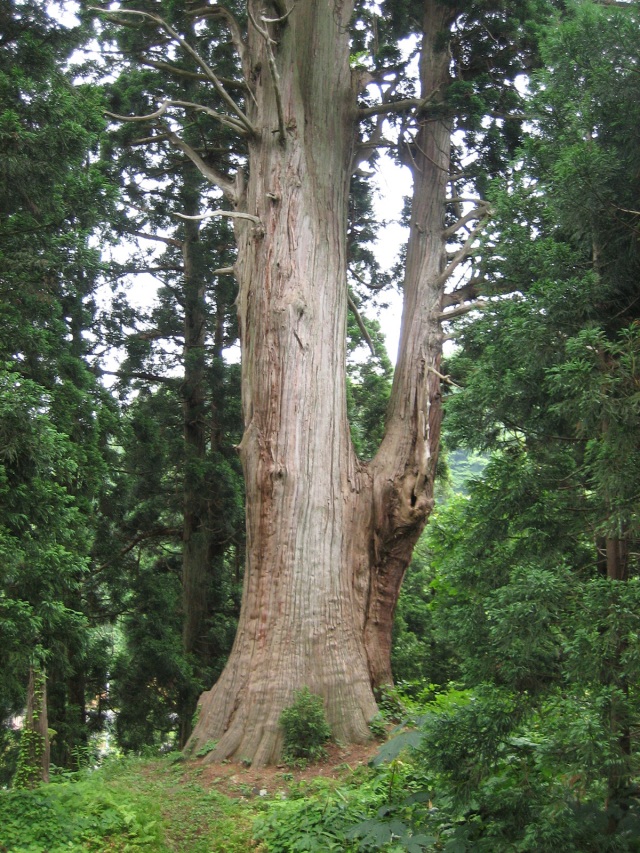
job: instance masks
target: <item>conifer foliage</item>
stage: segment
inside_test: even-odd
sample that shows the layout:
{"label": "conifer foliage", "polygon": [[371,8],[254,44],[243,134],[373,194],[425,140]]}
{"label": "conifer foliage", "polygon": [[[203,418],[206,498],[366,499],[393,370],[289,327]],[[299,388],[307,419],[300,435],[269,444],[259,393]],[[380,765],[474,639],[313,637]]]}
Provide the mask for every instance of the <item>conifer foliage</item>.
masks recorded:
{"label": "conifer foliage", "polygon": [[[513,296],[497,298],[461,332],[459,351],[447,365],[459,386],[448,402],[447,428],[458,443],[492,454],[484,473],[471,484],[468,498],[458,499],[439,512],[431,529],[432,569],[437,578],[434,618],[454,650],[463,684],[473,690],[473,706],[463,697],[427,724],[423,759],[452,785],[460,804],[481,803],[477,844],[490,832],[504,833],[501,850],[517,840],[522,849],[636,850],[640,815],[637,797],[638,749],[634,733],[640,720],[638,659],[640,566],[638,562],[638,290],[640,221],[637,124],[640,90],[637,69],[640,46],[637,9],[607,9],[584,3],[544,39],[544,67],[533,77],[531,110],[532,132],[510,179],[493,189],[495,215],[486,241],[484,261],[497,293],[510,286]],[[512,796],[520,771],[527,776],[528,793],[522,799]],[[495,785],[500,777],[505,785],[502,796]]]}
{"label": "conifer foliage", "polygon": [[[463,0],[456,2],[162,2],[79,3],[81,23],[62,25],[47,4],[17,0],[0,8],[0,704],[3,783],[17,766],[26,785],[47,774],[49,728],[53,764],[71,766],[113,714],[116,739],[125,750],[184,745],[207,761],[238,757],[258,765],[280,760],[286,709],[305,696],[322,736],[349,743],[369,740],[397,666],[429,708],[420,752],[458,834],[447,848],[547,850],[555,846],[629,850],[637,822],[639,447],[638,439],[640,124],[637,3]],[[382,271],[372,248],[377,232],[371,186],[385,156],[411,171],[414,186],[404,214],[409,236],[392,273]],[[446,498],[433,518],[392,634],[400,585],[434,505],[444,395],[448,441],[489,460],[463,497]],[[397,287],[405,299],[398,360],[393,370],[372,308],[384,300],[384,287]],[[11,721],[29,708],[20,758]],[[156,293],[141,309],[129,295],[140,283]],[[443,361],[446,337],[455,339],[455,354]],[[430,833],[445,831],[423,812]],[[78,49],[94,58],[80,67]]]}
{"label": "conifer foliage", "polygon": [[[0,704],[3,722],[23,712],[30,672],[48,673],[49,727],[58,733],[52,745],[54,759],[63,764],[88,738],[86,696],[99,694],[104,674],[96,670],[97,683],[87,684],[96,637],[90,630],[87,598],[91,583],[88,570],[107,473],[106,441],[114,426],[114,409],[91,369],[96,286],[101,256],[88,240],[103,227],[111,196],[96,154],[98,136],[104,126],[99,93],[90,86],[75,85],[64,69],[65,61],[82,37],[59,26],[40,3],[18,2],[3,5],[0,62],[0,206],[0,243],[3,260],[0,269],[0,540],[3,557],[0,572],[1,655]],[[48,755],[41,752],[44,773]],[[12,733],[3,727],[3,738]]]}

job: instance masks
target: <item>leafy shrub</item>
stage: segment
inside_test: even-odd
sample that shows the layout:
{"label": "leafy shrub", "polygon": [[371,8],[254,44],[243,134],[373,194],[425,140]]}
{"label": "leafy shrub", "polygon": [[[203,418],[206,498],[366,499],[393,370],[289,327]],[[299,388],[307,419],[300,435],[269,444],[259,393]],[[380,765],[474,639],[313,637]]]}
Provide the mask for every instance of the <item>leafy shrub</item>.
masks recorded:
{"label": "leafy shrub", "polygon": [[119,849],[158,850],[159,837],[157,823],[135,798],[117,799],[94,778],[84,781],[56,783],[35,788],[0,791],[0,850],[7,850],[13,853],[34,853],[45,850],[49,853],[61,853],[72,850],[92,850]]}
{"label": "leafy shrub", "polygon": [[407,709],[400,695],[395,686],[385,684],[374,689],[374,693],[379,712],[386,720],[397,723],[404,719],[407,715]]}
{"label": "leafy shrub", "polygon": [[379,740],[383,740],[386,738],[387,730],[387,718],[383,713],[379,712],[369,722],[369,728],[373,737]]}
{"label": "leafy shrub", "polygon": [[283,711],[279,721],[284,733],[284,741],[283,758],[286,763],[293,764],[302,762],[317,761],[326,754],[324,745],[332,734],[325,716],[322,698],[310,692],[308,686],[294,693],[294,703]]}
{"label": "leafy shrub", "polygon": [[361,768],[352,774],[346,783],[338,784],[333,780],[317,779],[310,783],[300,783],[300,789],[292,788],[288,800],[274,800],[265,804],[267,810],[254,823],[254,836],[268,853],[294,853],[299,850],[308,853],[363,853],[367,851],[384,850],[390,853],[422,853],[430,839],[423,834],[414,832],[412,816],[425,782],[421,776],[416,776],[411,766],[404,762],[394,761],[377,769]]}

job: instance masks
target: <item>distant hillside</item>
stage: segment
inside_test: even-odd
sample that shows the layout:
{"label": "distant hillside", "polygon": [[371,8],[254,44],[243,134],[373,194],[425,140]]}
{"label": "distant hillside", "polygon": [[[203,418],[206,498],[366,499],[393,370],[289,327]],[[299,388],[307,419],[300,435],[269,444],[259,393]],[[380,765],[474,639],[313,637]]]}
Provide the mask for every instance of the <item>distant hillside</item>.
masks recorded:
{"label": "distant hillside", "polygon": [[463,449],[458,449],[446,453],[446,463],[449,470],[449,480],[451,491],[456,494],[468,494],[467,482],[471,479],[481,476],[484,469],[488,461],[487,457],[481,454]]}

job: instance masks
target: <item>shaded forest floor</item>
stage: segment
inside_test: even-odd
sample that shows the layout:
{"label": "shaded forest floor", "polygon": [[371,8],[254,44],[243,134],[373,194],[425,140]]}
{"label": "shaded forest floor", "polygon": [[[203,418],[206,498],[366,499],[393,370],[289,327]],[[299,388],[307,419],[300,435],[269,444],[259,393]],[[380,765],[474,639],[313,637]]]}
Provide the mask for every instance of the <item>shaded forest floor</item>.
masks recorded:
{"label": "shaded forest floor", "polygon": [[186,761],[174,755],[156,759],[133,758],[111,759],[97,770],[60,778],[32,791],[0,791],[0,853],[129,853],[134,850],[152,853],[242,853],[265,850],[254,838],[255,819],[266,813],[272,801],[314,797],[369,772],[366,765],[381,746],[377,741],[366,745],[343,747],[329,743],[326,757],[322,762],[302,768],[277,767],[254,768],[228,762],[208,763],[203,758]]}

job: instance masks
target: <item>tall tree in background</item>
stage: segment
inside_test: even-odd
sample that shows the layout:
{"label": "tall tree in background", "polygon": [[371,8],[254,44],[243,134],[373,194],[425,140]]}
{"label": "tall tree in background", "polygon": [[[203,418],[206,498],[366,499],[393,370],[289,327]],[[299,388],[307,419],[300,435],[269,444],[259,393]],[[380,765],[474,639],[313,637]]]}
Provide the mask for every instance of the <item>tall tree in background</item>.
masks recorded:
{"label": "tall tree in background", "polygon": [[56,25],[41,4],[27,1],[2,5],[0,76],[0,241],[2,256],[0,275],[1,471],[2,547],[4,556],[0,577],[3,666],[1,684],[3,722],[24,709],[27,684],[33,688],[27,702],[33,720],[46,720],[47,697],[49,725],[58,732],[52,748],[57,764],[68,764],[73,749],[86,741],[86,693],[99,693],[102,682],[90,686],[87,679],[95,640],[89,625],[91,581],[87,569],[94,544],[101,497],[105,490],[107,439],[115,424],[114,410],[90,368],[95,309],[94,294],[99,272],[99,252],[89,247],[89,238],[99,224],[111,197],[95,157],[97,138],[104,125],[99,94],[86,87],[73,85],[63,66],[82,36]]}
{"label": "tall tree in background", "polygon": [[[233,219],[237,245],[238,310],[242,348],[243,439],[240,445],[247,495],[247,556],[241,619],[229,662],[214,688],[203,696],[192,746],[218,739],[213,757],[242,756],[259,765],[277,759],[281,742],[278,719],[297,687],[304,685],[322,696],[334,736],[347,742],[366,740],[376,707],[372,688],[391,680],[390,657],[392,618],[400,584],[414,544],[431,509],[440,425],[441,311],[474,295],[472,283],[445,295],[445,286],[463,267],[487,209],[481,198],[473,209],[461,208],[476,174],[500,168],[502,152],[518,135],[485,114],[506,115],[519,101],[513,82],[535,48],[535,19],[547,4],[436,3],[388,3],[378,12],[351,3],[303,2],[289,7],[278,1],[266,7],[251,0],[246,7],[185,4],[184,12],[196,21],[197,47],[190,45],[185,28],[131,2],[114,14],[118,22],[147,33],[145,55],[172,74],[175,57],[192,56],[206,82],[207,97],[193,106],[171,96],[156,100],[146,120],[155,123],[152,134],[185,154],[224,196],[227,216]],[[415,177],[404,281],[404,309],[399,356],[382,443],[369,463],[357,459],[348,432],[345,380],[348,245],[347,220],[351,175],[382,144],[396,144]],[[190,108],[200,112],[213,128],[221,124],[233,136],[233,145],[220,152],[196,149],[185,125]],[[479,157],[469,175],[450,151],[454,127],[464,128]],[[419,40],[419,82],[412,82],[397,42],[412,35]],[[231,81],[222,79],[211,47],[235,48],[236,73]],[[353,47],[366,51],[365,68],[349,67]],[[385,117],[401,131],[395,143],[384,140]]]}
{"label": "tall tree in background", "polygon": [[[139,481],[131,495],[133,502],[125,525],[128,537],[141,549],[148,574],[156,564],[160,590],[168,553],[173,573],[179,560],[180,601],[174,614],[181,624],[183,659],[178,673],[156,656],[144,660],[137,651],[113,683],[122,711],[120,723],[130,716],[143,718],[140,685],[148,685],[142,694],[180,693],[177,703],[182,743],[189,733],[198,694],[219,673],[230,647],[229,631],[238,607],[229,591],[238,580],[230,564],[238,561],[243,547],[243,521],[240,466],[234,448],[240,440],[239,367],[225,364],[222,352],[237,340],[237,324],[232,306],[238,291],[232,274],[233,238],[227,222],[203,223],[197,219],[201,208],[219,204],[209,182],[183,152],[168,145],[166,137],[149,136],[149,121],[122,125],[103,150],[122,189],[122,215],[115,227],[134,250],[127,259],[111,266],[118,278],[152,277],[161,285],[154,308],[135,312],[119,292],[107,322],[110,343],[124,347],[127,356],[117,371],[122,392],[135,389],[131,437],[125,460]],[[175,83],[152,57],[141,70],[136,59],[146,47],[146,34],[138,30],[104,29],[101,38],[109,47],[109,97],[113,110],[127,113],[147,110],[159,91],[191,106],[199,100],[203,84],[201,69],[189,53],[174,61]],[[185,138],[205,156],[215,156],[225,140],[205,133],[196,107],[189,109]],[[194,21],[175,12],[189,43],[194,42]],[[148,443],[152,432],[169,436],[164,452]],[[151,472],[141,447],[163,454]],[[146,612],[151,604],[146,584],[138,605]],[[173,624],[156,620],[158,630]],[[165,12],[171,21],[173,11],[168,4]],[[178,663],[175,653],[163,658]]]}
{"label": "tall tree in background", "polygon": [[[456,770],[440,731],[441,756],[426,755],[461,786],[476,774],[490,779],[499,751],[520,726],[543,733],[548,745],[536,753],[547,773],[580,780],[580,793],[558,790],[584,822],[577,832],[578,849],[623,850],[638,828],[633,782],[639,754],[633,733],[640,719],[638,654],[640,575],[638,385],[638,276],[640,272],[640,148],[636,131],[640,117],[638,8],[613,9],[584,3],[545,38],[544,67],[535,80],[531,117],[534,129],[510,181],[494,191],[494,218],[485,249],[485,269],[498,290],[516,289],[514,297],[497,299],[461,334],[461,349],[448,366],[461,386],[447,408],[451,435],[467,446],[493,452],[493,459],[467,500],[443,512],[432,533],[439,574],[439,609],[444,631],[459,651],[466,686],[490,685],[513,696],[518,713],[505,715],[492,747],[480,738]],[[533,820],[526,804],[518,820]],[[594,843],[588,833],[603,832]],[[604,830],[597,822],[604,812]]]}

